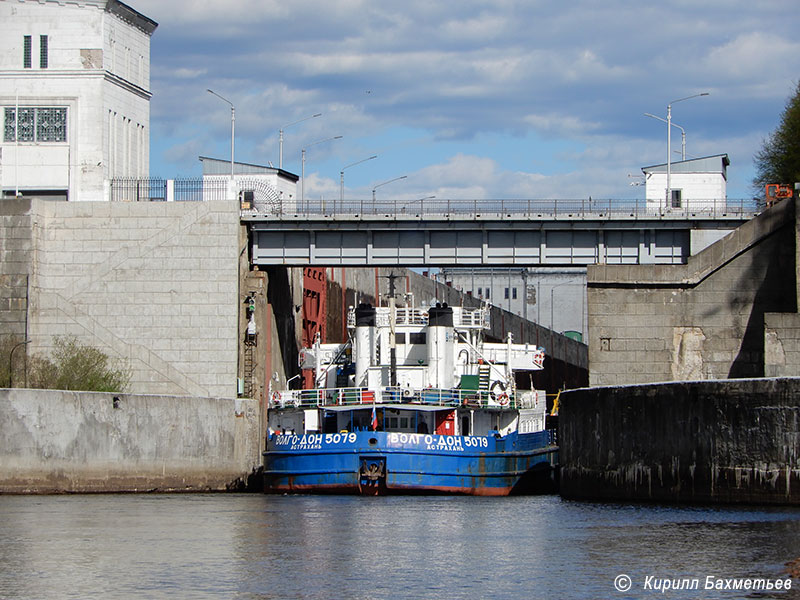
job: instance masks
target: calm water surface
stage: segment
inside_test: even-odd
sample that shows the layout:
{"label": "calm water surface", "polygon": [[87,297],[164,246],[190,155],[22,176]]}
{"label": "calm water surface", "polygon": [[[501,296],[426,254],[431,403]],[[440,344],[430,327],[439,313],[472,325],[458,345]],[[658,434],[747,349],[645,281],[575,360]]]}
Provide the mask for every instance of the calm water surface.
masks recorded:
{"label": "calm water surface", "polygon": [[[0,496],[0,599],[233,598],[237,599],[418,598],[444,599],[461,598],[800,598],[797,588],[788,593],[702,590],[705,577],[786,579],[784,562],[800,557],[800,511],[788,509],[693,508],[565,502],[556,496],[503,498],[417,497],[378,498],[239,495],[91,495],[38,497]],[[647,576],[672,579],[699,578],[700,590],[660,592],[643,588]],[[632,589],[624,593],[614,589],[614,579],[622,573],[632,577]]]}

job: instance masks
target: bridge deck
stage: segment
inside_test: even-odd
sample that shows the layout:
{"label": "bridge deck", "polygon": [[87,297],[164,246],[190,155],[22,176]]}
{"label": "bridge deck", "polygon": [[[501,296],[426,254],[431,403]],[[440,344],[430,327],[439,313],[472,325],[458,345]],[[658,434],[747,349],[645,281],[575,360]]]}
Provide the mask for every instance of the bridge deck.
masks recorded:
{"label": "bridge deck", "polygon": [[377,202],[357,201],[304,203],[300,206],[284,205],[282,210],[265,213],[255,210],[242,212],[242,221],[248,224],[251,232],[252,260],[256,265],[385,266],[429,267],[434,266],[527,266],[609,264],[683,264],[693,251],[693,232],[704,231],[715,240],[756,214],[752,201],[711,205],[707,203],[659,212],[641,202],[583,201],[485,200],[481,201],[452,201],[405,203],[399,201]]}

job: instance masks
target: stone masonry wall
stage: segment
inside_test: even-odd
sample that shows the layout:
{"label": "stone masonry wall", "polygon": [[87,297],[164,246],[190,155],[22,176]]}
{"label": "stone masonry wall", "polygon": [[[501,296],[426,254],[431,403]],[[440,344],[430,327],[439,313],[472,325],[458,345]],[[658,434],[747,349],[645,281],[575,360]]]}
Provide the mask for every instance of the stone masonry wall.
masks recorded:
{"label": "stone masonry wall", "polygon": [[770,346],[769,328],[780,329],[781,317],[771,318],[770,313],[797,313],[795,221],[794,203],[786,201],[765,212],[691,258],[686,265],[666,266],[619,266],[597,265],[588,268],[589,347],[590,385],[615,385],[664,381],[757,377],[773,374],[795,375],[800,373],[800,337],[796,328],[786,327],[785,352],[792,354],[782,369],[765,366],[778,351]]}
{"label": "stone masonry wall", "polygon": [[800,314],[794,313],[767,313],[765,317],[765,377],[779,377],[796,376],[800,371]]}
{"label": "stone masonry wall", "polygon": [[[772,377],[783,377],[800,375],[800,315],[795,311],[785,313],[765,313],[765,376]],[[798,284],[795,290],[795,296],[797,300],[797,306],[800,307],[800,245],[797,241],[800,237],[800,214],[795,203],[795,280]]]}
{"label": "stone masonry wall", "polygon": [[[235,398],[237,390],[238,274],[238,205],[234,202],[163,203],[61,202],[33,199],[28,201],[27,222],[20,221],[12,234],[24,237],[25,230],[32,238],[32,248],[26,252],[32,264],[29,285],[28,334],[32,342],[26,349],[28,353],[49,353],[55,335],[75,335],[79,340],[126,361],[133,372],[129,392],[222,397]],[[7,214],[11,206],[6,202],[0,203],[0,214]]]}
{"label": "stone masonry wall", "polygon": [[15,341],[23,341],[27,331],[28,281],[32,266],[33,242],[29,202],[16,199],[4,199],[0,205],[0,260],[0,343],[4,337],[9,336]]}

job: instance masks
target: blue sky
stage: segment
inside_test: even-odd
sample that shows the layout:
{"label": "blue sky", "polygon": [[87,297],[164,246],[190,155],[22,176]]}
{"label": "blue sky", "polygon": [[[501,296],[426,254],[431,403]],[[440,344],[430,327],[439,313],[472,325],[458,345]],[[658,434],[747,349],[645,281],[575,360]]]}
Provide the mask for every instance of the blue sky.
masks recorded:
{"label": "blue sky", "polygon": [[[340,169],[370,156],[379,157],[345,170],[346,198],[369,198],[375,185],[406,175],[404,179],[378,188],[380,198],[413,199],[434,195],[441,199],[526,198],[644,198],[644,188],[629,185],[645,166],[666,162],[666,124],[644,116],[645,111],[665,118],[669,102],[704,91],[710,95],[673,104],[672,121],[686,130],[688,157],[727,153],[730,157],[728,197],[752,198],[753,156],[776,124],[800,77],[800,7],[795,0],[666,0],[656,3],[626,0],[550,2],[535,0],[460,1],[396,0],[130,0],[130,5],[159,23],[151,46],[151,175],[173,178],[200,174],[199,155],[230,158],[230,108],[205,90],[212,89],[236,105],[236,161],[278,165],[280,127],[317,113],[323,114],[285,128],[283,169],[300,174],[302,148],[307,147],[305,195],[310,198],[338,196]],[[680,150],[680,131],[673,128],[672,150]],[[312,144],[340,134],[343,139]]]}

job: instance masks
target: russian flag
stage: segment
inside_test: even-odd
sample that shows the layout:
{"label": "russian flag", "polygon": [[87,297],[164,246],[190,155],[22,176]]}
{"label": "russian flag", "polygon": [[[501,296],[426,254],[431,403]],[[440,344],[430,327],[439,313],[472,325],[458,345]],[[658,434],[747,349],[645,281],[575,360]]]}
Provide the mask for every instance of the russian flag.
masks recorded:
{"label": "russian flag", "polygon": [[374,404],[373,404],[371,420],[371,427],[373,431],[376,431],[378,427],[378,421],[377,417],[376,408]]}

